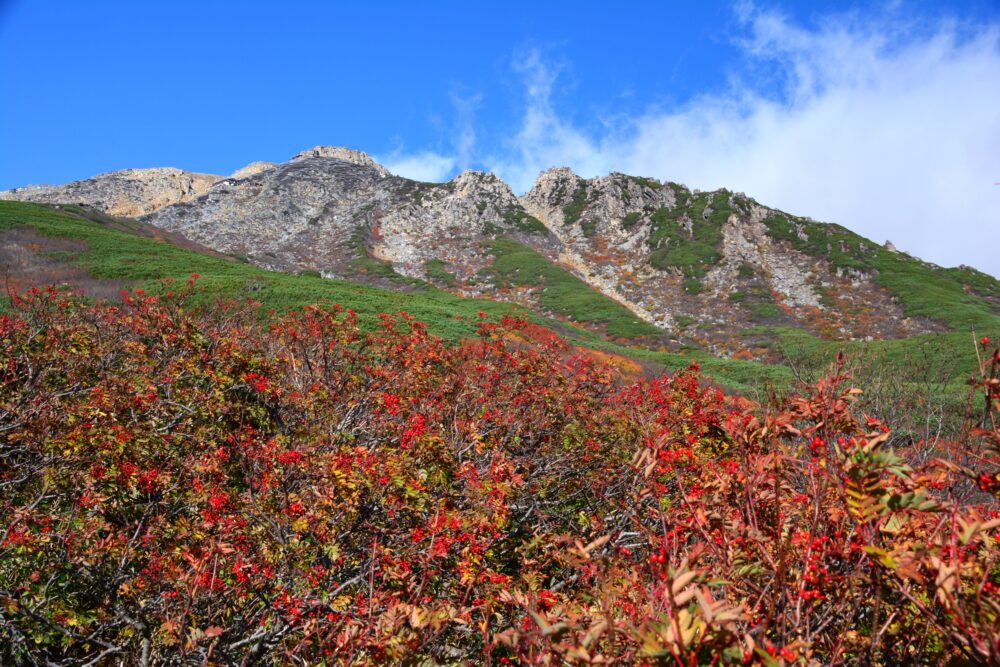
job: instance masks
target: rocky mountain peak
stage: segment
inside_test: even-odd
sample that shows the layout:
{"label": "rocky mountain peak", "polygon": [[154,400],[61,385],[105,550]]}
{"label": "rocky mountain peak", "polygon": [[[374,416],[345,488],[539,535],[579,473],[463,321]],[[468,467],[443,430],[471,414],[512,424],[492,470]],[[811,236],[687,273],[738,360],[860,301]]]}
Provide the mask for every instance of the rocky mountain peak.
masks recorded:
{"label": "rocky mountain peak", "polygon": [[148,214],[170,205],[190,201],[207,191],[216,183],[223,180],[223,176],[191,172],[169,168],[127,169],[110,172],[59,186],[29,186],[0,192],[0,199],[60,204],[74,204],[90,206],[116,216],[136,217]]}
{"label": "rocky mountain peak", "polygon": [[384,177],[391,175],[389,171],[375,161],[371,156],[364,152],[343,147],[327,146],[319,145],[310,149],[297,153],[291,159],[292,161],[304,158],[318,157],[323,158],[333,158],[342,160],[356,164],[374,168]]}
{"label": "rocky mountain peak", "polygon": [[583,179],[574,172],[569,167],[554,167],[541,172],[537,177],[531,189],[525,196],[536,198],[546,198],[548,193],[555,191],[563,191],[568,187],[572,188]]}
{"label": "rocky mountain peak", "polygon": [[262,161],[254,161],[240,169],[236,170],[230,175],[230,179],[238,180],[251,177],[262,172],[273,168],[277,166],[278,163]]}
{"label": "rocky mountain peak", "polygon": [[449,182],[458,196],[465,198],[476,199],[471,203],[476,204],[485,197],[494,200],[499,200],[506,204],[516,205],[517,201],[510,187],[493,173],[475,170],[465,170]]}

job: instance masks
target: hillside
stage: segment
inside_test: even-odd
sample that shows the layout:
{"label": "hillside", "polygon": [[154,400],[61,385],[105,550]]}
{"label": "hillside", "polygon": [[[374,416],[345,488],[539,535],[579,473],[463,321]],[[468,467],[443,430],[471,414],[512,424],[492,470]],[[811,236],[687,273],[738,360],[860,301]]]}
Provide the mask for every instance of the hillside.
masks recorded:
{"label": "hillside", "polygon": [[[733,193],[689,193],[679,186],[617,175],[586,182],[558,169],[520,199],[491,175],[467,172],[448,184],[420,184],[390,175],[358,154],[318,152],[219,181],[203,194],[135,220],[82,205],[0,201],[0,261],[9,292],[0,310],[0,660],[15,665],[144,664],[596,664],[998,664],[1000,451],[997,281],[969,269],[945,270],[881,247],[837,227],[768,211]],[[33,284],[83,288],[82,298],[57,288],[27,290]],[[845,293],[805,309],[809,297],[835,291]],[[735,284],[747,297],[719,301]],[[973,347],[968,328],[990,334]],[[634,196],[646,205],[614,209]],[[864,326],[873,340],[849,340]],[[822,328],[840,314],[846,326]]]}
{"label": "hillside", "polygon": [[[374,287],[372,303],[413,310],[447,336],[469,329],[449,321],[448,308],[468,315],[465,298],[478,300],[475,308],[493,312],[504,302],[522,306],[563,333],[590,345],[626,351],[634,358],[680,368],[684,359],[698,358],[734,385],[757,384],[749,369],[789,367],[802,377],[813,377],[838,350],[862,361],[862,371],[902,372],[926,385],[932,375],[940,393],[957,397],[973,367],[966,351],[973,330],[992,335],[1000,330],[1000,282],[967,266],[946,270],[857,235],[841,225],[820,222],[767,207],[742,194],[727,191],[697,192],[675,183],[619,174],[585,180],[567,169],[550,169],[520,198],[492,174],[467,170],[447,183],[423,183],[394,176],[362,152],[321,146],[299,153],[285,163],[254,163],[185,200],[167,204],[131,189],[134,209],[152,210],[141,221],[241,261],[240,277],[220,280],[229,294],[239,282],[296,285],[279,298],[262,287],[262,301],[285,304],[309,301],[291,294],[340,294]],[[108,175],[45,191],[44,201],[99,203]],[[321,275],[332,282],[259,271]],[[33,198],[30,189],[0,195]],[[771,366],[740,366],[744,361],[761,361]],[[777,377],[770,369],[761,378]]]}
{"label": "hillside", "polygon": [[[771,347],[793,329],[827,341],[897,340],[925,334],[995,327],[1000,311],[1000,282],[971,268],[943,269],[866,239],[839,225],[821,223],[764,206],[742,194],[726,191],[696,192],[678,184],[619,174],[584,180],[565,168],[543,172],[529,192],[519,198],[494,175],[467,170],[448,183],[422,183],[394,176],[360,151],[323,146],[299,153],[286,163],[257,163],[180,200],[150,199],[137,190],[131,210],[151,210],[142,220],[267,269],[318,272],[322,275],[394,289],[410,289],[416,278],[458,295],[511,301],[584,326],[618,340],[634,339],[648,347],[697,346],[719,356],[775,360]],[[109,175],[45,191],[44,196],[17,189],[2,196],[101,206]],[[744,334],[753,330],[752,346]],[[594,290],[611,301],[594,298]]]}
{"label": "hillside", "polygon": [[[17,290],[34,285],[61,284],[84,288],[88,294],[114,299],[122,288],[141,288],[155,295],[167,291],[163,278],[182,284],[192,273],[199,274],[199,292],[190,298],[207,306],[219,299],[252,300],[261,304],[261,310],[284,311],[309,304],[338,305],[357,311],[360,325],[368,331],[377,325],[380,314],[404,311],[426,323],[430,332],[452,342],[475,335],[481,312],[494,319],[519,311],[577,344],[633,359],[652,372],[665,368],[680,369],[697,360],[721,385],[736,391],[761,391],[768,385],[787,386],[792,376],[782,367],[747,361],[720,359],[695,349],[668,353],[625,347],[610,343],[584,328],[569,323],[532,314],[509,302],[459,297],[420,280],[401,278],[373,259],[371,265],[394,277],[393,290],[365,284],[321,277],[311,270],[293,273],[266,270],[238,258],[214,252],[136,220],[109,217],[87,208],[0,201],[0,278]],[[585,292],[588,299],[599,300],[610,310],[618,305],[587,289],[567,272],[558,274],[571,291]]]}
{"label": "hillside", "polygon": [[127,294],[118,304],[88,304],[54,288],[14,297],[0,321],[0,663],[17,667],[100,665],[464,665],[799,665],[1000,664],[1000,504],[1000,401],[989,401],[1000,375],[1000,350],[985,341],[974,391],[987,397],[979,430],[953,441],[908,442],[873,415],[862,415],[843,365],[836,365],[815,385],[764,410],[705,386],[694,370],[635,381],[519,317],[479,322],[475,336],[457,345],[434,337],[420,321],[391,316],[367,332],[342,308],[309,306],[263,319],[238,307],[191,308],[194,284],[173,286],[170,295]]}

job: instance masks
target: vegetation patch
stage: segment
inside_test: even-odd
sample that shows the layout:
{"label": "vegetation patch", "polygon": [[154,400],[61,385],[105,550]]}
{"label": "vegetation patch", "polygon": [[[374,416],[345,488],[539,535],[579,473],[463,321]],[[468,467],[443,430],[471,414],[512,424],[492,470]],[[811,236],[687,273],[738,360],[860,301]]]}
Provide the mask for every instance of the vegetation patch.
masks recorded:
{"label": "vegetation patch", "polygon": [[956,330],[980,329],[993,327],[1000,323],[997,305],[985,298],[1000,295],[1000,281],[969,268],[942,269],[901,253],[894,253],[838,225],[821,223],[778,214],[763,220],[771,237],[789,243],[792,247],[808,255],[826,260],[834,270],[852,269],[870,274],[876,284],[887,289],[899,300],[907,316],[922,316],[941,321]]}
{"label": "vegetation patch", "polygon": [[563,315],[577,322],[604,325],[607,334],[614,337],[633,338],[648,336],[658,336],[663,333],[654,326],[643,321],[625,307],[595,290],[569,272],[557,266],[528,246],[509,239],[498,239],[487,246],[495,259],[488,272],[495,285],[502,288],[516,286],[538,288],[537,296],[540,306],[551,312]]}
{"label": "vegetation patch", "polygon": [[427,277],[438,282],[452,287],[457,281],[455,275],[445,270],[445,264],[442,260],[434,258],[425,262],[425,273]]}
{"label": "vegetation patch", "polygon": [[780,308],[774,304],[770,303],[754,303],[748,305],[747,309],[753,319],[758,320],[764,320],[773,318],[779,316],[782,312]]}
{"label": "vegetation patch", "polygon": [[[722,227],[732,212],[727,201],[728,195],[718,203],[712,203],[714,207],[706,220],[704,214],[709,205],[710,193],[702,193],[690,201],[672,208],[661,207],[650,216],[651,228],[647,244],[653,251],[650,256],[650,263],[659,270],[679,269],[688,279],[702,276],[722,259],[718,249],[722,237]],[[686,217],[690,222],[690,232],[681,221]]]}
{"label": "vegetation patch", "polygon": [[656,190],[660,189],[662,185],[660,181],[653,178],[634,176],[628,176],[628,179],[644,188]]}
{"label": "vegetation patch", "polygon": [[675,198],[675,207],[681,208],[686,207],[691,197],[691,192],[685,187],[675,182],[670,181],[666,184],[672,191]]}
{"label": "vegetation patch", "polygon": [[685,315],[677,315],[674,319],[678,329],[684,329],[696,322],[696,318],[691,316]]}
{"label": "vegetation patch", "polygon": [[630,228],[637,224],[641,220],[642,214],[638,211],[634,211],[627,214],[622,220],[622,225],[626,228]]}
{"label": "vegetation patch", "polygon": [[542,222],[520,207],[510,207],[504,213],[504,220],[506,224],[526,233],[540,235],[548,234],[548,230]]}
{"label": "vegetation patch", "polygon": [[[997,665],[1000,575],[1000,498],[1000,405],[990,402],[970,417],[984,428],[927,443],[864,408],[842,363],[791,396],[762,405],[730,397],[705,382],[694,359],[673,375],[628,379],[635,366],[613,356],[587,354],[518,317],[477,317],[475,337],[451,346],[409,316],[385,316],[367,332],[344,308],[310,307],[260,319],[240,308],[191,308],[196,280],[159,299],[137,291],[116,305],[83,303],[57,290],[38,290],[16,298],[0,321],[0,419],[3,502],[0,506],[0,663],[5,665],[194,664],[322,665],[563,664],[740,665],[870,664]],[[991,392],[998,376],[996,364],[971,376],[975,391]]]}
{"label": "vegetation patch", "polygon": [[563,207],[564,220],[565,224],[572,224],[578,221],[586,208],[588,203],[587,186],[585,181],[580,180],[576,188],[572,194],[570,202]]}
{"label": "vegetation patch", "polygon": [[699,294],[703,292],[704,288],[702,283],[698,280],[694,278],[685,279],[682,284],[684,291],[690,294]]}
{"label": "vegetation patch", "polygon": [[962,267],[943,269],[944,273],[962,285],[967,287],[973,292],[981,296],[992,297],[996,297],[1000,296],[1000,280],[970,267],[962,266]]}

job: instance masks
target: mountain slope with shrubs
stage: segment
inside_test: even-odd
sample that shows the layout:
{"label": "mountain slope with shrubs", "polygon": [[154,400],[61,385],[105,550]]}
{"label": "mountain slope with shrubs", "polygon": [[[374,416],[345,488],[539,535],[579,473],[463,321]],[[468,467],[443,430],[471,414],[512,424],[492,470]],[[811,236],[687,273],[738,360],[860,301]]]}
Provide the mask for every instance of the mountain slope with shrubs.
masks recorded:
{"label": "mountain slope with shrubs", "polygon": [[13,295],[0,323],[0,662],[13,665],[600,664],[1000,664],[1000,433],[997,428],[1000,351],[983,339],[968,429],[926,453],[892,443],[890,428],[857,410],[857,392],[840,364],[802,393],[760,407],[703,384],[695,367],[671,376],[629,381],[614,367],[520,317],[477,317],[475,334],[449,345],[407,314],[387,315],[366,332],[346,308],[309,306],[263,320],[244,306],[198,307],[194,278],[156,296],[136,291],[116,303],[90,303],[52,288]]}
{"label": "mountain slope with shrubs", "polygon": [[[162,279],[183,281],[191,273],[200,274],[199,291],[192,299],[209,307],[216,299],[255,300],[263,311],[281,312],[306,305],[338,305],[355,310],[361,327],[368,331],[377,324],[379,315],[404,309],[427,324],[429,332],[454,342],[474,334],[477,314],[482,311],[496,318],[511,313],[520,314],[561,334],[573,343],[597,349],[654,371],[666,368],[680,369],[697,360],[719,384],[734,392],[761,393],[768,387],[786,387],[792,378],[787,368],[743,360],[721,359],[696,349],[662,352],[611,343],[590,330],[561,319],[540,316],[509,302],[457,296],[418,279],[405,279],[374,259],[368,265],[395,280],[393,289],[323,277],[312,271],[292,273],[266,270],[237,257],[212,252],[177,235],[134,220],[104,215],[90,208],[67,205],[56,207],[29,203],[0,201],[0,276],[6,287],[21,291],[31,286],[56,284],[84,290],[90,296],[115,299],[123,287],[140,287],[155,295],[166,292]],[[532,266],[552,281],[559,293],[568,297],[567,304],[592,318],[618,314],[625,310],[570,275],[534,256]],[[636,319],[626,312],[614,325],[633,332]],[[516,264],[512,272],[497,279],[521,281]]]}
{"label": "mountain slope with shrubs", "polygon": [[[994,326],[1000,321],[1000,281],[968,267],[943,269],[863,237],[840,225],[823,223],[768,207],[741,193],[724,190],[700,192],[672,182],[617,173],[587,180],[562,167],[541,172],[530,191],[519,197],[494,174],[467,170],[446,183],[424,183],[393,175],[362,152],[319,145],[282,163],[259,163],[177,198],[148,197],[123,176],[107,175],[41,191],[21,189],[0,193],[0,197],[110,207],[108,191],[131,193],[137,199],[131,207],[116,202],[115,210],[142,210],[145,222],[261,267],[292,272],[305,271],[406,292],[419,279],[456,295],[510,301],[601,334],[609,339],[655,349],[695,347],[720,357],[783,361],[774,348],[788,343],[787,331],[806,333],[815,342],[889,341]],[[554,298],[572,283],[572,298]]]}

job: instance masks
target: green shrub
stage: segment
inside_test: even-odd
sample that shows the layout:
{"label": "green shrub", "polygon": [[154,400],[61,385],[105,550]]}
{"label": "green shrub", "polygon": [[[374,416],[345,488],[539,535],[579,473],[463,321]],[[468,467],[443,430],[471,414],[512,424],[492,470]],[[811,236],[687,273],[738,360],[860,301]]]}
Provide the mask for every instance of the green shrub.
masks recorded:
{"label": "green shrub", "polygon": [[572,194],[571,201],[563,207],[564,220],[565,224],[571,224],[576,222],[581,216],[587,205],[587,189],[586,182],[581,180]]}
{"label": "green shrub", "polygon": [[425,275],[431,279],[449,286],[455,285],[456,281],[455,275],[445,270],[445,263],[439,259],[430,259],[425,264]]}
{"label": "green shrub", "polygon": [[[722,239],[722,226],[733,211],[727,203],[720,204],[718,209],[713,209],[707,220],[703,217],[711,195],[703,192],[688,203],[680,204],[672,209],[661,207],[650,216],[651,227],[647,244],[653,251],[650,257],[650,264],[661,270],[680,269],[688,278],[701,277],[721,260],[721,256],[717,249]],[[686,215],[691,221],[691,231],[686,230],[680,222]],[[725,198],[728,203],[728,193]]]}
{"label": "green shrub", "polygon": [[568,317],[574,321],[584,323],[603,324],[608,334],[615,337],[632,338],[647,336],[659,336],[662,332],[656,327],[641,320],[627,308],[597,291],[569,272],[557,266],[531,248],[510,239],[498,239],[489,244],[488,249],[495,257],[493,264],[485,271],[498,287],[524,286],[540,288],[536,294],[539,304],[545,309]]}
{"label": "green shrub", "polygon": [[630,228],[639,222],[641,218],[641,212],[629,212],[622,220],[622,226],[626,228]]}
{"label": "green shrub", "polygon": [[687,292],[691,294],[698,294],[703,292],[704,288],[702,284],[699,280],[691,278],[693,279],[687,279],[682,283],[683,289]]}
{"label": "green shrub", "polygon": [[504,219],[507,224],[527,233],[540,235],[547,234],[548,230],[542,222],[521,208],[512,208],[507,209],[504,213]]}
{"label": "green shrub", "polygon": [[752,318],[756,320],[762,320],[776,317],[781,314],[781,309],[774,304],[768,303],[754,303],[747,307]]}

